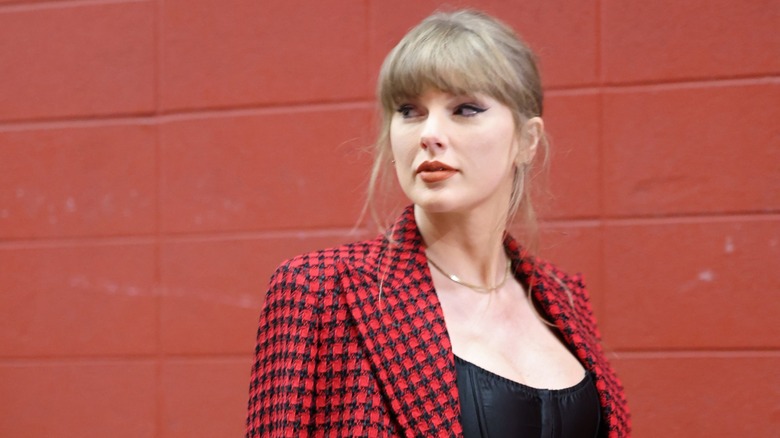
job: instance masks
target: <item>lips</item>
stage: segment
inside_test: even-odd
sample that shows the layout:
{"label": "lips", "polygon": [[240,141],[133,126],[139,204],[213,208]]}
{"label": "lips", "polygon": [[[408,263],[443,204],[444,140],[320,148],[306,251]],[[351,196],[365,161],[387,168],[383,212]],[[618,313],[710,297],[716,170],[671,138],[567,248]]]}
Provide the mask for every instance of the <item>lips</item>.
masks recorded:
{"label": "lips", "polygon": [[425,161],[418,166],[417,173],[424,182],[431,183],[442,181],[454,175],[457,171],[457,170],[447,165],[437,161]]}

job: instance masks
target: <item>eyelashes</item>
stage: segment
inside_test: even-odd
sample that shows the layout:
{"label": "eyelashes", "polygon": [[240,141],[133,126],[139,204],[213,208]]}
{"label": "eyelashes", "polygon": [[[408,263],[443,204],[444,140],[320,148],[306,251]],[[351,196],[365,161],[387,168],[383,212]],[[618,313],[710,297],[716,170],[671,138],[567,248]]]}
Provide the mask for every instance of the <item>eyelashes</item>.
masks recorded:
{"label": "eyelashes", "polygon": [[[457,116],[468,117],[473,117],[484,112],[488,109],[479,105],[471,103],[459,104],[453,109],[452,114]],[[400,114],[404,118],[412,118],[417,117],[423,114],[415,105],[406,103],[408,104],[402,104],[397,107],[396,112]]]}
{"label": "eyelashes", "polygon": [[486,111],[488,109],[472,104],[462,104],[457,107],[455,113],[462,116],[467,117],[472,117],[478,114]]}
{"label": "eyelashes", "polygon": [[402,104],[395,110],[404,118],[409,118],[414,117],[417,115],[417,111],[416,111],[414,106],[410,104]]}

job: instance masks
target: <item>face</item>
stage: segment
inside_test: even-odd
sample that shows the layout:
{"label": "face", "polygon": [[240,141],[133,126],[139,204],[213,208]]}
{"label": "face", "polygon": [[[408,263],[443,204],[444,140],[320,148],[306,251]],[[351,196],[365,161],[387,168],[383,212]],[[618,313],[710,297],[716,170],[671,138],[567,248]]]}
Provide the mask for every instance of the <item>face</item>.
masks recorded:
{"label": "face", "polygon": [[431,213],[463,212],[482,207],[493,208],[502,211],[508,208],[512,190],[514,169],[517,163],[526,160],[523,156],[533,152],[520,141],[511,109],[496,100],[483,94],[464,96],[434,90],[430,90],[416,98],[399,104],[392,119],[390,129],[390,143],[398,179],[405,194],[418,206]]}

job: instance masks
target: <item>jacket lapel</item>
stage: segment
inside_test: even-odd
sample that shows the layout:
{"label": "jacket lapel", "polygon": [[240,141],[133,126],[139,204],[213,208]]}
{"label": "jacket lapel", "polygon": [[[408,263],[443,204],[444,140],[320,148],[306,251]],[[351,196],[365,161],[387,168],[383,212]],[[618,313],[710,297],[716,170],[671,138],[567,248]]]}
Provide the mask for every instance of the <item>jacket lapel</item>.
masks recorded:
{"label": "jacket lapel", "polygon": [[370,358],[371,363],[389,407],[401,428],[414,434],[446,430],[458,435],[461,429],[458,419],[459,413],[454,358],[441,307],[434,290],[421,238],[415,223],[412,209],[408,208],[392,228],[390,240],[385,239],[380,246],[378,253],[358,265],[365,271],[358,275],[350,274],[345,277],[354,284],[344,285],[348,304]]}
{"label": "jacket lapel", "polygon": [[[414,434],[446,430],[458,436],[463,432],[460,423],[454,357],[441,306],[434,289],[421,237],[415,223],[413,209],[409,206],[390,230],[391,239],[384,239],[378,249],[363,260],[355,260],[355,271],[345,276],[344,290],[349,307],[389,407],[401,428]],[[593,366],[585,360],[595,341],[582,339],[581,334],[588,332],[574,313],[569,293],[564,285],[555,268],[529,255],[512,237],[507,235],[504,244],[511,259],[515,277],[532,288],[533,297],[540,305],[543,316],[556,325],[567,344],[590,371]]]}

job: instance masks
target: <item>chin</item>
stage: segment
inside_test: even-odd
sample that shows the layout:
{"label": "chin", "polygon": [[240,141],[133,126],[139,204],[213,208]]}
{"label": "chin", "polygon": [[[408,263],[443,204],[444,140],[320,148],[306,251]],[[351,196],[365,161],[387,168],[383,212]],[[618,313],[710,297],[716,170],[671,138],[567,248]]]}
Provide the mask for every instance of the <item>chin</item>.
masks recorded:
{"label": "chin", "polygon": [[446,196],[417,196],[415,197],[410,197],[415,206],[423,210],[428,213],[436,214],[451,213],[461,213],[472,209],[474,206],[462,198],[456,199]]}
{"label": "chin", "polygon": [[407,193],[407,196],[415,206],[429,213],[444,213],[458,210],[457,209],[457,205],[458,203],[451,199],[447,199],[448,197],[435,193],[427,193],[423,194]]}
{"label": "chin", "polygon": [[457,211],[445,204],[441,203],[415,203],[415,206],[421,209],[427,213],[433,214],[437,214],[450,213]]}
{"label": "chin", "polygon": [[480,199],[467,198],[463,196],[444,196],[443,192],[437,196],[433,194],[425,193],[429,196],[407,196],[413,203],[416,207],[429,214],[458,214],[482,212],[487,213],[492,217],[496,215],[505,214],[509,203],[508,197],[497,199]]}

